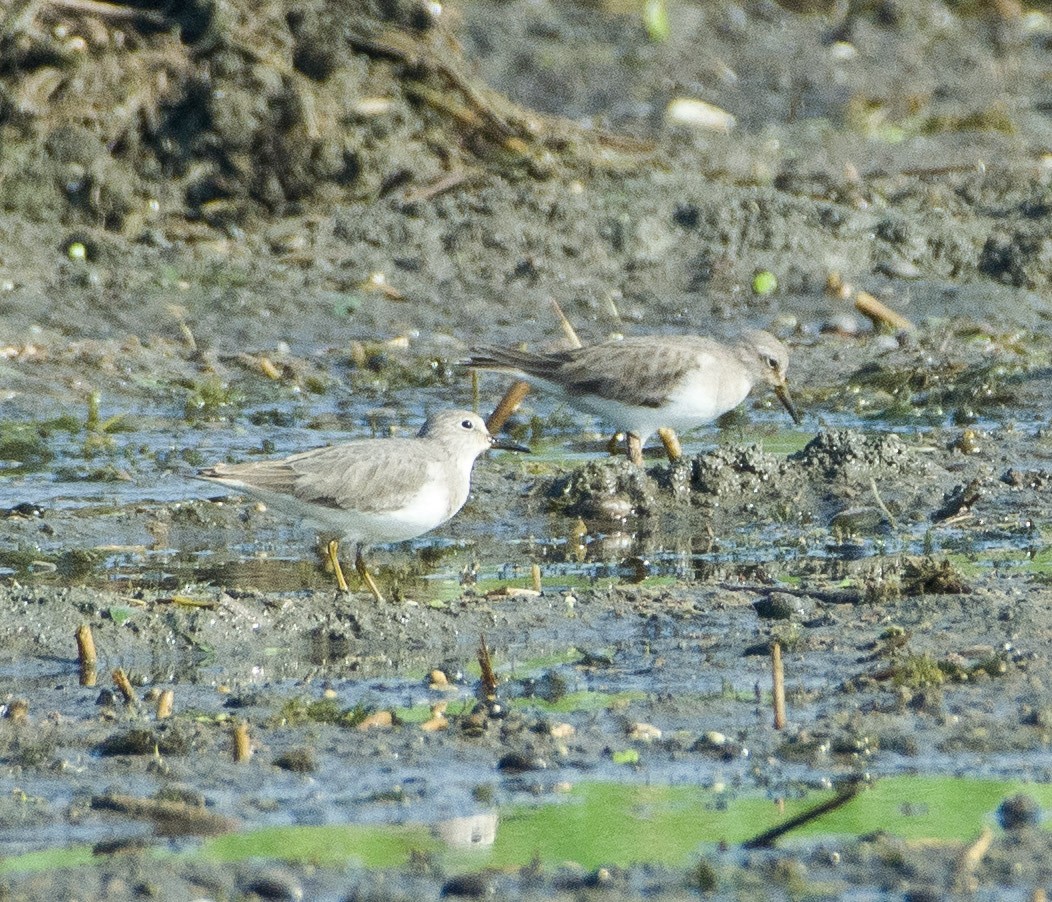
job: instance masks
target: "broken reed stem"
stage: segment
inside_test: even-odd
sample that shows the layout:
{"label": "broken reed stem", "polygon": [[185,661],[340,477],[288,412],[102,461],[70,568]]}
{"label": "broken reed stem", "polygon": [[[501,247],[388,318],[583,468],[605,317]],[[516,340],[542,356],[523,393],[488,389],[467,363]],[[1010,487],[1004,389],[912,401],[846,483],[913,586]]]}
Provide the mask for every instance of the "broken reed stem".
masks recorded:
{"label": "broken reed stem", "polygon": [[964,850],[957,864],[955,876],[955,889],[960,892],[967,893],[975,893],[975,872],[979,867],[987,854],[992,844],[994,836],[992,829],[988,826],[984,826],[978,838]]}
{"label": "broken reed stem", "polygon": [[825,814],[837,809],[853,799],[858,794],[862,787],[861,782],[853,782],[839,789],[836,796],[811,808],[792,818],[744,842],[741,847],[746,850],[772,847],[777,839],[789,832],[812,821]]}
{"label": "broken reed stem", "polygon": [[509,387],[486,422],[487,430],[494,435],[500,432],[506,422],[516,411],[529,391],[530,387],[528,382],[519,379]]}
{"label": "broken reed stem", "polygon": [[542,586],[541,569],[539,564],[535,563],[531,566],[532,585],[534,590],[538,593],[542,593]]}
{"label": "broken reed stem", "polygon": [[50,0],[50,4],[66,11],[94,16],[115,21],[139,21],[158,27],[164,28],[171,27],[174,23],[166,17],[160,14],[112,2],[97,2],[97,0]]}
{"label": "broken reed stem", "polygon": [[478,654],[478,659],[481,671],[481,681],[484,697],[488,699],[495,699],[497,690],[497,679],[493,670],[489,649],[486,644],[485,636],[481,633]]}
{"label": "broken reed stem", "polygon": [[86,624],[82,624],[77,629],[75,635],[78,648],[78,657],[81,670],[90,669],[95,667],[97,660],[96,650],[90,625]]}
{"label": "broken reed stem", "polygon": [[126,704],[132,705],[137,703],[137,699],[135,691],[127,675],[122,668],[117,667],[112,673],[112,678],[114,682],[124,699]]}
{"label": "broken reed stem", "polygon": [[898,331],[912,331],[916,328],[911,321],[884,304],[875,297],[867,292],[860,290],[855,295],[855,308],[872,322],[875,328],[885,327]]}
{"label": "broken reed stem", "polygon": [[480,378],[478,370],[472,369],[471,372],[472,402],[472,410],[477,413],[479,411],[480,399]]}
{"label": "broken reed stem", "polygon": [[157,702],[156,717],[159,721],[171,717],[174,707],[174,690],[170,689],[166,689],[160,695]]}
{"label": "broken reed stem", "polygon": [[235,762],[242,763],[250,759],[252,755],[251,743],[248,724],[247,721],[240,721],[235,726],[233,732],[233,758]]}
{"label": "broken reed stem", "polygon": [[879,493],[875,478],[871,478],[870,483],[873,496],[879,508],[887,518],[890,525],[893,529],[897,528],[897,522],[895,518],[883,501]]}
{"label": "broken reed stem", "polygon": [[550,303],[561,326],[565,336],[573,349],[581,348],[582,344],[573,326],[565,315],[561,307],[555,298],[550,298]]}
{"label": "broken reed stem", "polygon": [[644,467],[644,461],[640,436],[634,433],[627,433],[626,438],[626,453],[630,461],[635,465],[640,467]]}
{"label": "broken reed stem", "polygon": [[82,624],[76,631],[75,636],[78,648],[79,672],[79,684],[86,687],[95,687],[97,680],[96,663],[97,659],[96,650],[90,625]]}
{"label": "broken reed stem", "polygon": [[785,728],[786,724],[785,692],[784,685],[784,673],[780,643],[776,640],[772,645],[771,651],[772,659],[773,701],[774,715],[774,729],[781,730]]}

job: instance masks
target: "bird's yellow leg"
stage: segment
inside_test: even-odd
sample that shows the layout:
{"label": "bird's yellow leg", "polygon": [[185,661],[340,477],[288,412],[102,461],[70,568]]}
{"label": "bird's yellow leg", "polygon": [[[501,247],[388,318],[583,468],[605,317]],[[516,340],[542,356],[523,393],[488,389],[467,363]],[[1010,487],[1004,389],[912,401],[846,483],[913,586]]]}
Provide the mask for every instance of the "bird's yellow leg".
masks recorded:
{"label": "bird's yellow leg", "polygon": [[682,448],[678,438],[674,430],[664,427],[662,427],[657,430],[664,447],[669,460],[673,461],[682,457]]}
{"label": "bird's yellow leg", "polygon": [[337,582],[338,590],[343,593],[349,593],[349,588],[343,573],[338,557],[339,541],[334,539],[328,542],[326,549],[326,554],[334,573]]}
{"label": "bird's yellow leg", "polygon": [[355,566],[357,572],[377,602],[383,603],[384,599],[372,576],[368,571],[362,552],[361,546],[359,546],[356,553]]}

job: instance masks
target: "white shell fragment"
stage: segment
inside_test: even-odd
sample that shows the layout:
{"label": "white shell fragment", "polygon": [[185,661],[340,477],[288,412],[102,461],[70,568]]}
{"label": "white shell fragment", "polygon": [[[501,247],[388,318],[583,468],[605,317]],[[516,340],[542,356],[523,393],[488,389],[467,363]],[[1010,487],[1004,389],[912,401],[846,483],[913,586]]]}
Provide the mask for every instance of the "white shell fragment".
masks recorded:
{"label": "white shell fragment", "polygon": [[736,126],[736,120],[734,116],[721,108],[701,100],[683,97],[678,97],[671,100],[667,106],[665,116],[666,124],[702,130],[728,132]]}

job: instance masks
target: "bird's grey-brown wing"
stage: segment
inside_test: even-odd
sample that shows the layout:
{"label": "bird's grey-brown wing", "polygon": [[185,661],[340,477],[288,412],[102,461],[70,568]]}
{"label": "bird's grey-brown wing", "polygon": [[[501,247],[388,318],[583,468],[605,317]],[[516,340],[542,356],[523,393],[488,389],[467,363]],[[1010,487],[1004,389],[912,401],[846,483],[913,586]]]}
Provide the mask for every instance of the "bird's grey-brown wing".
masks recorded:
{"label": "bird's grey-brown wing", "polygon": [[685,342],[659,337],[641,337],[606,342],[578,348],[564,353],[562,361],[546,378],[563,386],[568,395],[595,395],[609,400],[640,407],[661,407],[678,382],[699,362],[699,353],[706,348],[694,342]]}
{"label": "bird's grey-brown wing", "polygon": [[234,465],[219,465],[199,473],[202,477],[251,490],[288,495],[300,500],[338,509],[368,512],[397,509],[410,501],[426,483],[429,477],[427,456],[421,454],[420,442],[416,438],[355,441],[311,450],[280,460],[252,462]]}

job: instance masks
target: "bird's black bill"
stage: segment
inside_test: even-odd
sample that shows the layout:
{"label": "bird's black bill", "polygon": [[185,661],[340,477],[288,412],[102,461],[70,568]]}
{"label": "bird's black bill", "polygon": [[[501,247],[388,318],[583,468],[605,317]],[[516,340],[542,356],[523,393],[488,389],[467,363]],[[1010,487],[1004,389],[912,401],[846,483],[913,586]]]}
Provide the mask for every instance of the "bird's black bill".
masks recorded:
{"label": "bird's black bill", "polygon": [[515,451],[525,453],[530,453],[530,448],[524,445],[516,443],[506,439],[494,437],[490,447],[493,449]]}
{"label": "bird's black bill", "polygon": [[795,424],[801,424],[802,418],[793,401],[785,384],[782,384],[775,387],[774,392],[791,417]]}

